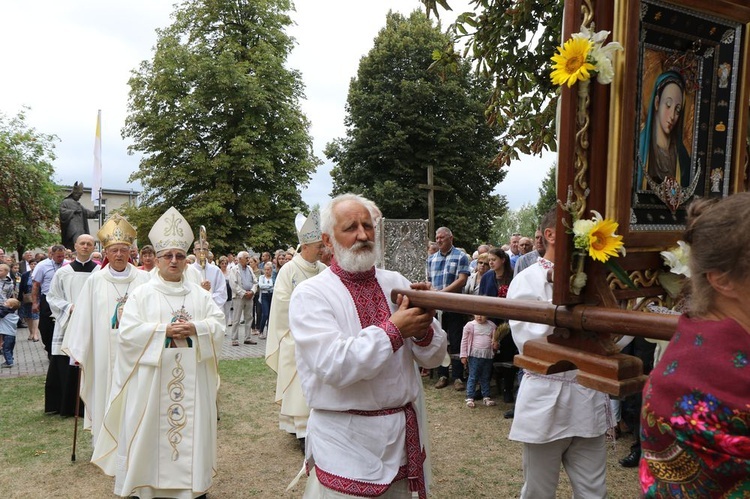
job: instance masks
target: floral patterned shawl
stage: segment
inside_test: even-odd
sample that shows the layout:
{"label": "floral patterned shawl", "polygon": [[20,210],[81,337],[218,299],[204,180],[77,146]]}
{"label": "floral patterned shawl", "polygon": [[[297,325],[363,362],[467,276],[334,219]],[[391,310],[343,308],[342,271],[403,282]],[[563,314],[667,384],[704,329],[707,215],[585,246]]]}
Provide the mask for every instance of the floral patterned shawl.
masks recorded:
{"label": "floral patterned shawl", "polygon": [[659,364],[654,368],[644,389],[641,427],[642,457],[640,464],[640,479],[643,496],[649,498],[750,497],[750,334],[732,319],[712,321],[681,316],[677,331]]}

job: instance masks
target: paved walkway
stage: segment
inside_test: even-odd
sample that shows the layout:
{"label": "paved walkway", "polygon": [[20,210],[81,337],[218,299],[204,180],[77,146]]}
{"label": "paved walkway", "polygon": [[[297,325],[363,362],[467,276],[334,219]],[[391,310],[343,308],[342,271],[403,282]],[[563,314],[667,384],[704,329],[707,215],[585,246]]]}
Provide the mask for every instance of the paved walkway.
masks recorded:
{"label": "paved walkway", "polygon": [[[14,377],[23,376],[46,375],[49,364],[45,350],[41,341],[37,342],[28,341],[28,329],[19,327],[14,353],[15,362],[11,368],[0,368],[0,379]],[[242,344],[238,347],[231,346],[231,341],[227,335],[223,344],[220,359],[228,359],[232,360],[244,358],[257,358],[264,357],[265,353],[266,341],[256,336],[251,337],[257,341],[257,345],[246,345]],[[239,335],[242,339],[242,331]]]}

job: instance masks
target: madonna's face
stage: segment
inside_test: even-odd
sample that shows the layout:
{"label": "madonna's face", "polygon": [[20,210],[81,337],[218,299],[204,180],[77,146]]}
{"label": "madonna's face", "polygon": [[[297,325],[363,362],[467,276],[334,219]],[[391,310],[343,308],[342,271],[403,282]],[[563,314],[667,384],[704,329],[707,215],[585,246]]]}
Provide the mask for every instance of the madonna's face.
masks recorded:
{"label": "madonna's face", "polygon": [[680,116],[683,108],[683,95],[682,91],[678,85],[674,83],[669,83],[664,88],[660,97],[657,97],[655,104],[658,112],[659,126],[664,135],[669,136],[679,121]]}

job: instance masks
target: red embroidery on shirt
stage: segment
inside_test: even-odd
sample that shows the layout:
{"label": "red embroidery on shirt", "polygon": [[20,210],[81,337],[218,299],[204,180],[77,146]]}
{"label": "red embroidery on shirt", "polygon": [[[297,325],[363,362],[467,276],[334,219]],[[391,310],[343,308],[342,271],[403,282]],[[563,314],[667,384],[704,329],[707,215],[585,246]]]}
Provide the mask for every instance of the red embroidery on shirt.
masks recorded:
{"label": "red embroidery on shirt", "polygon": [[[363,328],[374,325],[383,328],[391,341],[394,351],[404,344],[399,330],[390,321],[391,312],[382,289],[377,281],[374,267],[366,272],[353,273],[342,270],[334,260],[330,268],[340,279],[354,300],[361,326]],[[368,416],[380,416],[404,411],[406,419],[406,429],[407,475],[410,490],[419,493],[419,499],[426,499],[426,490],[423,465],[426,456],[421,447],[416,412],[410,403],[400,408],[375,411],[347,411],[351,413]],[[363,497],[376,497],[383,494],[391,484],[384,485],[370,484],[333,475],[317,468],[326,478],[318,477],[322,485],[337,491]],[[431,340],[431,331],[427,333]]]}
{"label": "red embroidery on shirt", "polygon": [[375,276],[375,268],[363,272],[353,273],[344,270],[334,261],[330,267],[333,273],[337,275],[352,296],[362,328],[375,325],[384,329],[391,343],[394,352],[403,345],[403,339],[399,331],[389,320],[391,312],[382,289]]}
{"label": "red embroidery on shirt", "polygon": [[409,486],[409,490],[413,492],[418,492],[419,499],[426,499],[426,484],[424,474],[424,462],[426,458],[426,454],[422,448],[419,435],[417,415],[411,403],[407,403],[404,407],[368,411],[358,410],[353,410],[345,411],[351,414],[366,416],[382,416],[404,412],[406,420],[405,431],[405,438],[407,457],[407,475]]}
{"label": "red embroidery on shirt", "polygon": [[381,326],[387,334],[392,346],[393,351],[396,352],[404,344],[404,340],[397,326],[395,326],[389,319],[385,324]]}
{"label": "red embroidery on shirt", "polygon": [[378,497],[384,494],[390,487],[394,483],[407,477],[407,465],[402,465],[399,469],[396,476],[390,484],[376,484],[359,481],[339,476],[326,472],[316,465],[315,469],[318,480],[325,487],[338,492],[358,497]]}
{"label": "red embroidery on shirt", "polygon": [[421,340],[417,340],[412,337],[414,344],[423,347],[430,345],[434,335],[434,330],[432,326],[431,326],[426,334]]}

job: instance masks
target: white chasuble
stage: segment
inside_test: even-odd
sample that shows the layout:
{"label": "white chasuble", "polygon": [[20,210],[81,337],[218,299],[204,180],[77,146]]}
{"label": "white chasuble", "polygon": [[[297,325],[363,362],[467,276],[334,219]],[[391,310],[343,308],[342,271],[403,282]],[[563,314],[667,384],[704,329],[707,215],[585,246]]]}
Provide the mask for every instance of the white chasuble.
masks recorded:
{"label": "white chasuble", "polygon": [[[203,494],[211,485],[216,466],[216,446],[217,424],[216,397],[219,383],[218,358],[225,329],[223,315],[207,291],[190,282],[170,283],[164,281],[156,274],[150,282],[135,291],[126,304],[122,318],[117,353],[117,364],[113,377],[112,394],[92,460],[108,474],[115,475],[115,493],[122,496],[191,498]],[[194,324],[197,334],[176,348],[166,347],[172,343],[166,336],[166,328],[177,316]]]}
{"label": "white chasuble", "polygon": [[160,408],[158,452],[159,472],[158,480],[161,488],[161,484],[171,484],[170,488],[191,489],[193,442],[196,386],[195,377],[186,375],[196,371],[196,363],[192,348],[167,348],[162,352]]}
{"label": "white chasuble", "polygon": [[327,268],[322,262],[309,263],[298,253],[291,261],[283,266],[276,277],[270,313],[266,346],[266,364],[277,373],[275,403],[280,404],[279,429],[295,434],[297,438],[305,438],[307,433],[307,423],[310,411],[307,406],[297,372],[295,352],[295,343],[289,327],[289,315],[297,312],[289,307],[292,293],[297,285],[309,278],[314,277]]}
{"label": "white chasuble", "polygon": [[115,355],[119,324],[118,310],[122,310],[128,298],[134,290],[150,279],[149,274],[127,263],[127,272],[122,272],[122,276],[114,276],[107,265],[87,279],[79,295],[73,315],[63,341],[62,351],[80,364],[81,373],[80,395],[86,406],[84,421],[84,428],[92,432],[92,444],[95,444],[109,398],[113,372],[115,367]]}

